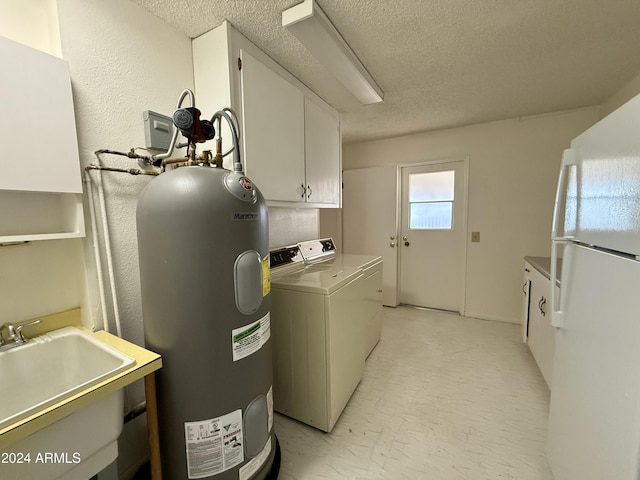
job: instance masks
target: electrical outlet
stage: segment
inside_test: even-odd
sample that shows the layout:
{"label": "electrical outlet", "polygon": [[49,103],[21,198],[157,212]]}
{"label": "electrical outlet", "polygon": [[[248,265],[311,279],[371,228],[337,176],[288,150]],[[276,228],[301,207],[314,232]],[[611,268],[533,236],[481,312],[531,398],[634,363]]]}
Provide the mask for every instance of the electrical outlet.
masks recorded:
{"label": "electrical outlet", "polygon": [[471,235],[471,241],[474,242],[480,242],[480,232],[472,232]]}

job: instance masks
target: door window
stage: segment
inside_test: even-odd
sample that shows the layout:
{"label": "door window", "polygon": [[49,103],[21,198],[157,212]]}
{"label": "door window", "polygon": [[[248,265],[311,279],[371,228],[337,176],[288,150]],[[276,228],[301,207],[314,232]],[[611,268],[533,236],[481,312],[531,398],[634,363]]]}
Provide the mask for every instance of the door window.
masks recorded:
{"label": "door window", "polygon": [[409,229],[414,230],[451,230],[453,226],[453,209],[455,174],[454,170],[413,174],[409,174]]}

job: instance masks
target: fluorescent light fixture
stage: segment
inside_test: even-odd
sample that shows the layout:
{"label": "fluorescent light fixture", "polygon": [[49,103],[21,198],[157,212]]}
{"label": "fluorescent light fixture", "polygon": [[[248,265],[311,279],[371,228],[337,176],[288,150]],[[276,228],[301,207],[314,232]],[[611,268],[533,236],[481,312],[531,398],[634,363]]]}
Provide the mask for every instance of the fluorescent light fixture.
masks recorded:
{"label": "fluorescent light fixture", "polygon": [[304,45],[306,49],[336,77],[359,101],[365,105],[382,102],[384,94],[368,72],[323,11],[319,7],[314,0],[304,0],[303,2],[282,12],[282,24]]}

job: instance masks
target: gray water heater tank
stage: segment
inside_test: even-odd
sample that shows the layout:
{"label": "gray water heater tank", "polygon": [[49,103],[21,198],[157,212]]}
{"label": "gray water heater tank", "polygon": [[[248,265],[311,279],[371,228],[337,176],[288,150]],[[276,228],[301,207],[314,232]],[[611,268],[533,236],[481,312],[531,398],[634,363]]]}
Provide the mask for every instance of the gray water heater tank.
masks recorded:
{"label": "gray water heater tank", "polygon": [[162,355],[163,367],[156,374],[160,443],[163,478],[174,480],[202,478],[245,480],[276,478],[279,464],[279,452],[273,426],[272,365],[272,341],[270,335],[270,291],[267,208],[261,193],[244,174],[210,166],[186,166],[162,174],[149,183],[142,192],[137,205],[137,225],[145,346]]}

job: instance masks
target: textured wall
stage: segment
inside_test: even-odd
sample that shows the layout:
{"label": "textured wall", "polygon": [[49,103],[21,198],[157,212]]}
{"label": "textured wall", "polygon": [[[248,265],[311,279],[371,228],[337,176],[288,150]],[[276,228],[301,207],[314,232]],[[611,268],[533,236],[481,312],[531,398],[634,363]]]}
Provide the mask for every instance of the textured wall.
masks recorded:
{"label": "textured wall", "polygon": [[555,189],[562,151],[569,146],[571,139],[597,121],[600,110],[596,107],[550,115],[529,117],[351,145],[344,148],[344,169],[350,169],[393,164],[409,164],[444,158],[470,158],[468,201],[468,231],[481,231],[481,243],[467,243],[466,312],[470,316],[518,323],[520,318],[523,256],[546,256],[550,254],[550,231]]}
{"label": "textured wall", "polygon": [[269,240],[270,248],[275,248],[290,245],[302,241],[318,238],[319,221],[318,216],[319,209],[299,209],[276,207],[269,207]]}
{"label": "textured wall", "polygon": [[[94,151],[104,148],[125,151],[132,147],[144,146],[142,112],[147,109],[172,114],[178,94],[185,88],[193,88],[191,40],[127,0],[91,0],[87,1],[59,0],[58,5],[63,57],[69,61],[72,79],[81,162],[83,166],[95,162]],[[117,294],[124,338],[142,344],[142,330],[135,222],[135,210],[138,194],[150,178],[106,173],[102,175],[106,202],[107,220],[111,236]],[[100,315],[91,240],[89,235],[86,240],[87,248],[87,266],[90,272],[90,296],[93,313]],[[104,155],[103,164],[121,167],[137,167],[135,163],[123,157]],[[110,330],[114,330],[113,312],[109,312]],[[97,180],[97,174],[92,171],[91,178]],[[98,214],[99,224],[103,218]]]}

